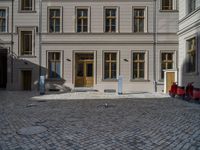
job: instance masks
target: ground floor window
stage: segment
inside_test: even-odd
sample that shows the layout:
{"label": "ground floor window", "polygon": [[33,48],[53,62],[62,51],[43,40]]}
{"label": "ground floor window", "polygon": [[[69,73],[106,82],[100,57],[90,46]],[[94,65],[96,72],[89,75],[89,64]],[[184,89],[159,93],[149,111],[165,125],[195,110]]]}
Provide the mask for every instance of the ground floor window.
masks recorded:
{"label": "ground floor window", "polygon": [[145,79],[145,52],[133,52],[132,57],[133,58],[132,63],[133,63],[132,68],[132,78],[135,79]]}
{"label": "ground floor window", "polygon": [[171,52],[165,52],[161,53],[161,79],[164,79],[164,70],[167,69],[173,69],[173,62],[174,64],[173,59],[173,53]]}
{"label": "ground floor window", "polygon": [[48,52],[48,77],[51,79],[60,79],[61,77],[61,53],[59,52]]}
{"label": "ground floor window", "polygon": [[187,41],[187,61],[186,66],[187,64],[186,68],[186,71],[189,73],[197,71],[196,70],[196,38],[194,38],[196,37],[192,38],[188,40]]}
{"label": "ground floor window", "polygon": [[105,52],[104,55],[104,79],[116,79],[117,77],[117,53],[115,52]]}

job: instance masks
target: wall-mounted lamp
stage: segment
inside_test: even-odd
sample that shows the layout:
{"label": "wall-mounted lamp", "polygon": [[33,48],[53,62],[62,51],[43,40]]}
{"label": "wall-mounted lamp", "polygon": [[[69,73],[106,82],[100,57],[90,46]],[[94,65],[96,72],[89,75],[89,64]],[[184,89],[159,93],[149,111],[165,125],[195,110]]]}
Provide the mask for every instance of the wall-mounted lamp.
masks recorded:
{"label": "wall-mounted lamp", "polygon": [[128,62],[128,59],[122,59],[126,62]]}
{"label": "wall-mounted lamp", "polygon": [[72,60],[69,59],[65,59],[70,62]]}

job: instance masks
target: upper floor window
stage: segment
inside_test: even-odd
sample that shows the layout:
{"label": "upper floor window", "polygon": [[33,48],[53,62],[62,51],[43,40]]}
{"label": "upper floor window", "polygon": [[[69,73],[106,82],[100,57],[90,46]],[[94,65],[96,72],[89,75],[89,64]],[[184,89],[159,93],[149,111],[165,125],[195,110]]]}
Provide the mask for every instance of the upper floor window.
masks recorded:
{"label": "upper floor window", "polygon": [[195,72],[196,70],[196,54],[197,56],[196,51],[196,38],[194,38],[196,37],[192,38],[188,40],[187,41],[187,61],[186,66],[187,64],[186,69],[186,70],[189,74],[191,72]]}
{"label": "upper floor window", "polygon": [[88,32],[88,9],[77,9],[77,32]]}
{"label": "upper floor window", "polygon": [[172,10],[173,6],[173,0],[162,0],[162,10]]}
{"label": "upper floor window", "polygon": [[32,49],[33,42],[32,35],[32,31],[21,31],[20,36],[21,34],[20,39],[21,56],[22,55],[32,55],[32,53],[33,47]]}
{"label": "upper floor window", "polygon": [[33,11],[34,9],[34,0],[20,0],[20,11]]}
{"label": "upper floor window", "polygon": [[116,32],[117,30],[117,9],[115,8],[107,8],[109,9],[105,9],[105,32]]}
{"label": "upper floor window", "polygon": [[144,22],[145,16],[144,18],[145,13],[144,15],[144,9],[134,9],[134,32],[144,32]]}
{"label": "upper floor window", "polygon": [[50,8],[48,14],[49,12],[49,26],[48,24],[49,29],[48,27],[49,32],[55,32],[53,33],[57,32],[61,32],[61,24],[62,26],[61,21],[61,9],[59,8]]}
{"label": "upper floor window", "polygon": [[6,9],[0,9],[0,32],[7,32],[7,18]]}

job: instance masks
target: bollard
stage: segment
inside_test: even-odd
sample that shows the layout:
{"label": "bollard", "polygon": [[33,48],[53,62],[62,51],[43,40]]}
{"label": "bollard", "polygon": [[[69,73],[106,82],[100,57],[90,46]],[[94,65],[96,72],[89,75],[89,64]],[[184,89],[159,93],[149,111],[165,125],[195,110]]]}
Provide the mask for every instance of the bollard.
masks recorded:
{"label": "bollard", "polygon": [[40,81],[39,85],[40,89],[39,87],[40,91],[40,95],[44,95],[45,93],[45,76],[40,76]]}
{"label": "bollard", "polygon": [[119,76],[118,81],[118,95],[122,95],[122,90],[123,80],[122,76]]}

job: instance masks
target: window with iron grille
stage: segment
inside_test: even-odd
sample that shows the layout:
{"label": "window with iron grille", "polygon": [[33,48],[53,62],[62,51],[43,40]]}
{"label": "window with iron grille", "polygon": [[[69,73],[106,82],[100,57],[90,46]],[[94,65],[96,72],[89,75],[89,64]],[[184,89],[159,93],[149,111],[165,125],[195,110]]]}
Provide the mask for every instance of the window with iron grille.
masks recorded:
{"label": "window with iron grille", "polygon": [[52,8],[50,9],[49,10],[49,32],[60,32],[61,30],[61,10],[56,8],[54,8],[56,9]]}
{"label": "window with iron grille", "polygon": [[20,37],[21,41],[21,55],[32,55],[32,31],[21,31],[21,39]]}
{"label": "window with iron grille", "polygon": [[161,54],[161,79],[164,79],[164,70],[167,69],[173,69],[173,53],[168,52],[164,52],[162,53]]}
{"label": "window with iron grille", "polygon": [[135,79],[144,79],[145,77],[145,53],[135,52],[133,54],[133,59],[132,63],[133,62],[132,69],[133,73],[132,71],[132,78]]}
{"label": "window with iron grille", "polygon": [[144,32],[144,18],[145,20],[144,13],[144,9],[134,9],[134,32]]}
{"label": "window with iron grille", "polygon": [[191,72],[195,72],[196,70],[196,38],[192,38],[192,39],[187,40],[187,72],[189,73]]}
{"label": "window with iron grille", "polygon": [[6,9],[0,9],[0,32],[6,32],[7,24],[7,20],[6,15],[7,17],[6,13]]}
{"label": "window with iron grille", "polygon": [[117,53],[115,52],[107,52],[105,53],[104,54],[104,79],[116,79],[117,77]]}
{"label": "window with iron grille", "polygon": [[59,52],[48,52],[48,77],[51,79],[60,79],[61,77],[61,53]]}
{"label": "window with iron grille", "polygon": [[88,32],[88,9],[77,9],[77,32]]}
{"label": "window with iron grille", "polygon": [[117,28],[117,9],[115,8],[111,8],[113,9],[105,9],[105,32],[116,32]]}
{"label": "window with iron grille", "polygon": [[173,10],[173,0],[162,0],[162,10]]}

